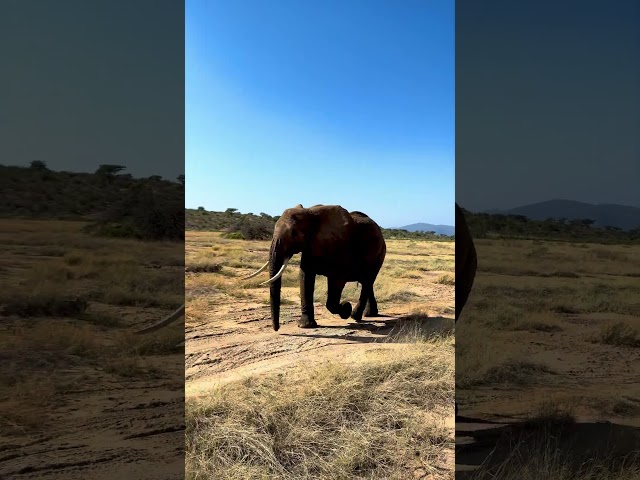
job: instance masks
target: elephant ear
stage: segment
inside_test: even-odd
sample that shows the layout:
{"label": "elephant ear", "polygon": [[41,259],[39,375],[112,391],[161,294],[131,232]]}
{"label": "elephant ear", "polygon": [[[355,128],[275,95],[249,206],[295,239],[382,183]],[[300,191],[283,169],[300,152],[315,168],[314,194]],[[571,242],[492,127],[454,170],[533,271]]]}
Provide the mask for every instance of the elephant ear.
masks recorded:
{"label": "elephant ear", "polygon": [[321,206],[317,208],[313,208],[313,214],[315,221],[313,236],[312,241],[313,245],[326,251],[327,248],[332,249],[335,247],[341,248],[343,243],[346,243],[350,236],[354,222],[352,218],[344,208],[337,206]]}

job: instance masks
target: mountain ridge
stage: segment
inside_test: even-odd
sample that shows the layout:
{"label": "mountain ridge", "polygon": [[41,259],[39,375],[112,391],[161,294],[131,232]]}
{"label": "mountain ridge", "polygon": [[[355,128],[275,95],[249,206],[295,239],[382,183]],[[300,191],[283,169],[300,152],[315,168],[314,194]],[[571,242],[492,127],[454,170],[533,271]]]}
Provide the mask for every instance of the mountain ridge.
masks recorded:
{"label": "mountain ridge", "polygon": [[570,220],[589,219],[594,221],[594,226],[601,227],[614,227],[629,230],[640,227],[640,207],[608,203],[596,204],[572,200],[560,199],[553,199],[506,209],[491,209],[481,212],[489,214],[521,215],[533,220],[545,220],[549,218]]}
{"label": "mountain ridge", "polygon": [[411,232],[421,231],[426,232],[434,232],[437,234],[442,235],[453,236],[455,233],[455,227],[450,225],[436,224],[432,224],[420,222],[396,228]]}

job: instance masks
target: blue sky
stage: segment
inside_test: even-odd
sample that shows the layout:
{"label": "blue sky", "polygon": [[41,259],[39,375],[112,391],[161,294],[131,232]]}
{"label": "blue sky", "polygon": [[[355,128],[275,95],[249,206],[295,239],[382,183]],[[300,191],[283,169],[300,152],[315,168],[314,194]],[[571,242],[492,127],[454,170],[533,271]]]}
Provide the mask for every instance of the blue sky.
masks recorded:
{"label": "blue sky", "polygon": [[640,206],[640,62],[640,1],[572,0],[552,3],[531,1],[489,2],[466,1],[456,20],[457,102],[457,202],[472,212],[495,208],[504,209],[555,199]]}
{"label": "blue sky", "polygon": [[339,204],[350,210],[362,210],[385,228],[419,222],[453,224],[455,188],[454,137],[454,2],[437,0],[400,2],[368,0],[341,2],[231,0],[223,1],[186,0],[185,89],[186,207],[222,210],[231,207],[246,212],[277,214],[294,205]]}

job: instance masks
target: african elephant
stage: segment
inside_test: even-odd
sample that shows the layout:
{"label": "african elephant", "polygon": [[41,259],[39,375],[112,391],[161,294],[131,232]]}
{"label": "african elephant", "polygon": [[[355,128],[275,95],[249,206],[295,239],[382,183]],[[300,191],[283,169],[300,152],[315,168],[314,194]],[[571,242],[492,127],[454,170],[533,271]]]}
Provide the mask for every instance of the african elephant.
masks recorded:
{"label": "african elephant", "polygon": [[466,223],[462,209],[455,203],[455,219],[456,223],[455,242],[455,274],[456,278],[455,285],[455,321],[457,321],[461,312],[465,305],[474,282],[477,266],[477,258],[474,243]]}
{"label": "african elephant", "polygon": [[[455,261],[455,273],[456,277],[455,282],[455,321],[457,321],[466,303],[473,285],[476,273],[477,265],[477,258],[474,243],[466,223],[462,209],[461,209],[456,202],[455,207]],[[455,413],[456,417],[458,413],[458,405],[455,401]]]}
{"label": "african elephant", "polygon": [[[301,317],[297,325],[301,328],[313,328],[318,326],[314,318],[313,299],[316,275],[327,276],[328,291],[326,307],[333,314],[338,314],[343,320],[350,317],[359,322],[363,315],[369,317],[379,315],[373,285],[386,256],[386,246],[380,227],[365,214],[357,211],[349,212],[340,206],[317,205],[309,208],[298,205],[285,211],[276,223],[268,261],[256,272],[246,277],[251,279],[269,266],[270,279],[266,283],[270,283],[270,299],[272,324],[275,331],[280,328],[281,277],[289,261],[294,254],[301,253],[300,276]],[[346,282],[360,282],[362,288],[358,302],[353,310],[349,302],[340,303],[342,292]]]}

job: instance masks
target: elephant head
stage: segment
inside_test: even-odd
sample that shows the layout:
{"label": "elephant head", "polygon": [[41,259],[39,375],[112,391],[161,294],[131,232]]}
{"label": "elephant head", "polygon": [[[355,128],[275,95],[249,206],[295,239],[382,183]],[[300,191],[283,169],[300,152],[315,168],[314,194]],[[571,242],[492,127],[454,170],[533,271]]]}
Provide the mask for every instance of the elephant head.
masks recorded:
{"label": "elephant head", "polygon": [[321,255],[329,254],[335,246],[348,239],[348,227],[353,221],[347,211],[341,207],[317,205],[306,209],[300,204],[295,207],[285,210],[276,223],[268,260],[259,270],[244,278],[248,279],[259,274],[269,266],[270,279],[265,282],[270,284],[270,300],[272,324],[275,331],[279,330],[279,321],[281,298],[281,277],[293,255],[306,251]]}

